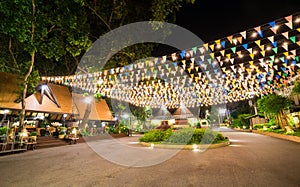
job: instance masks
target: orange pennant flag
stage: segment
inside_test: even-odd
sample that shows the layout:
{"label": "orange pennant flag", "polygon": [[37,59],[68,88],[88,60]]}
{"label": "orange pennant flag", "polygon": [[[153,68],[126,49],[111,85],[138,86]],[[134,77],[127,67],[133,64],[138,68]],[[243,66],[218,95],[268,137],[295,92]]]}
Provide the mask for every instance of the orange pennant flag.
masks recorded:
{"label": "orange pennant flag", "polygon": [[292,20],[292,15],[288,16],[286,16],[285,19],[289,22],[293,21]]}
{"label": "orange pennant flag", "polygon": [[[232,40],[233,36],[228,36],[227,38],[230,42],[232,45]],[[299,32],[300,32],[300,31],[299,30]]]}
{"label": "orange pennant flag", "polygon": [[238,37],[237,39],[240,44],[242,44],[242,37]]}

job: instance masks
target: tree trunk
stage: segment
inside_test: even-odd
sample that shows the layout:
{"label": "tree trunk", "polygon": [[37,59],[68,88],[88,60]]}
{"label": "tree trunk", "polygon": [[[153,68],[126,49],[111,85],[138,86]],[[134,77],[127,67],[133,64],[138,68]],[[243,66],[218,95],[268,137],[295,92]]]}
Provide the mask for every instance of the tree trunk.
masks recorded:
{"label": "tree trunk", "polygon": [[[80,124],[80,129],[85,129],[86,125],[87,124],[89,120],[89,116],[91,112],[91,107],[92,103],[91,103],[93,100],[92,101],[87,103],[84,116],[81,123]],[[89,97],[91,97],[90,95]]]}
{"label": "tree trunk", "polygon": [[278,116],[279,126],[280,124],[281,129],[285,129],[286,126],[289,126],[289,121],[288,123],[287,117],[283,111],[281,110],[277,116]]}
{"label": "tree trunk", "polygon": [[[33,50],[31,53],[31,63],[27,73],[26,74],[23,80],[23,84],[24,88],[21,98],[22,107],[20,117],[20,124],[19,128],[22,129],[24,128],[24,122],[26,111],[25,109],[26,105],[25,99],[26,99],[27,90],[28,84],[27,86],[27,81],[33,69],[34,64],[35,60],[35,51],[33,48]],[[31,41],[32,45],[34,43],[35,27],[34,21],[35,17],[35,13],[36,9],[35,4],[35,0],[32,0],[32,14],[31,31]]]}

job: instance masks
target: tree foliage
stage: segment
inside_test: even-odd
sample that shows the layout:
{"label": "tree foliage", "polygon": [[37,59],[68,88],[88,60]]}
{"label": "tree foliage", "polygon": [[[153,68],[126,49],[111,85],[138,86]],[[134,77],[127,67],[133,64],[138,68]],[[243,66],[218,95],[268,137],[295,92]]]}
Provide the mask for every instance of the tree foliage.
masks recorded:
{"label": "tree foliage", "polygon": [[263,112],[270,114],[279,114],[280,111],[287,109],[291,106],[291,101],[287,98],[280,95],[272,94],[270,94],[258,100],[258,109]]}
{"label": "tree foliage", "polygon": [[288,109],[291,106],[292,102],[287,98],[280,95],[272,94],[265,96],[262,98],[258,100],[258,108],[260,111],[265,113],[271,116],[274,116],[276,121],[276,125],[281,127],[282,129],[286,128],[284,127],[289,125],[289,123],[286,114],[285,115],[284,110]]}
{"label": "tree foliage", "polygon": [[296,82],[292,90],[292,93],[295,94],[300,94],[300,81],[299,80],[297,81]]}

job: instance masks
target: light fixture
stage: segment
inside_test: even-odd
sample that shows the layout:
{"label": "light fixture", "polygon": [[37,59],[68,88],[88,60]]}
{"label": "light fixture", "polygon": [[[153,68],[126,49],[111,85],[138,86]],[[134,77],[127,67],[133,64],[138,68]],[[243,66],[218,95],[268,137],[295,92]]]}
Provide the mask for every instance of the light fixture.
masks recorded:
{"label": "light fixture", "polygon": [[5,114],[9,113],[9,110],[5,109],[4,111],[4,115]]}
{"label": "light fixture", "polygon": [[278,30],[279,28],[278,24],[277,26],[276,24],[274,27],[275,30]]}
{"label": "light fixture", "polygon": [[297,18],[295,21],[295,23],[300,23],[300,18]]}
{"label": "light fixture", "polygon": [[253,32],[251,36],[254,37],[255,37],[259,34],[257,32]]}
{"label": "light fixture", "polygon": [[269,46],[265,49],[268,51],[269,51],[273,48]]}
{"label": "light fixture", "polygon": [[253,54],[257,54],[259,52],[255,50],[254,49]]}

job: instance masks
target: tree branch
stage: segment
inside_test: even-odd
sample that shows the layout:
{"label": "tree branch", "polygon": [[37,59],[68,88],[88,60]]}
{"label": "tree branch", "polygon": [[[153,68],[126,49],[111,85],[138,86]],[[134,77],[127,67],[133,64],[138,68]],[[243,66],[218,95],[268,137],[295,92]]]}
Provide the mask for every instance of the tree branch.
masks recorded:
{"label": "tree branch", "polygon": [[12,46],[12,41],[10,36],[9,38],[9,46],[8,47],[10,54],[11,57],[15,66],[15,68],[16,66],[18,70],[19,68],[17,61],[11,48]]}
{"label": "tree branch", "polygon": [[101,15],[97,13],[97,11],[90,6],[86,3],[85,2],[85,6],[91,10],[92,10],[93,13],[106,25],[109,30],[112,30],[108,23],[107,23]]}

